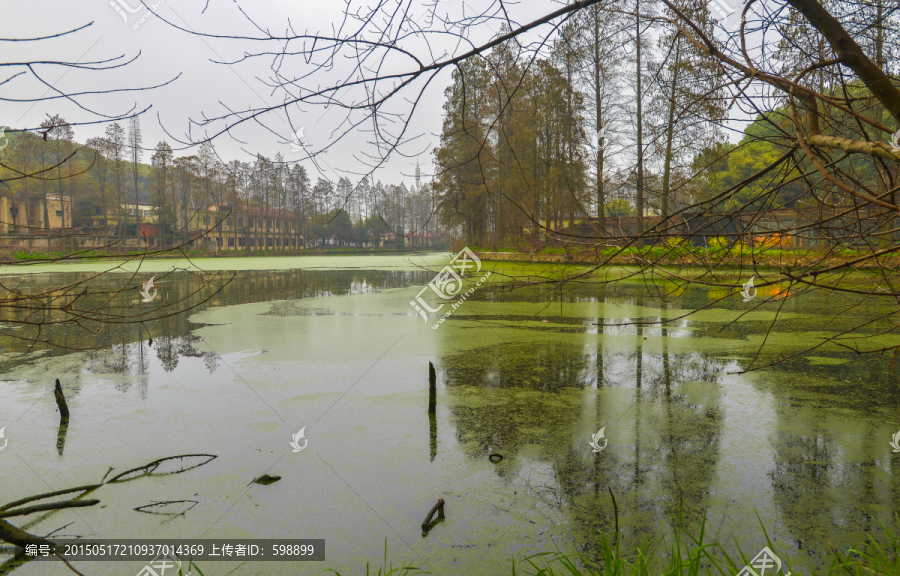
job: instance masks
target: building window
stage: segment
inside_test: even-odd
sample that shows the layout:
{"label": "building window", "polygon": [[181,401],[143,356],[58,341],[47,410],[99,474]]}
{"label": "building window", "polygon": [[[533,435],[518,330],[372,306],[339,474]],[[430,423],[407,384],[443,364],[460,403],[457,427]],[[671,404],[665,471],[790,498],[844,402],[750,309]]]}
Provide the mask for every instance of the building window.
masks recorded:
{"label": "building window", "polygon": [[237,220],[238,224],[238,227],[243,227],[243,217],[239,217]]}
{"label": "building window", "polygon": [[63,212],[61,210],[57,210],[56,212],[56,216],[61,217],[63,216]]}
{"label": "building window", "polygon": [[244,247],[245,245],[245,239],[244,237],[240,237],[239,239],[238,237],[238,246],[240,247]]}
{"label": "building window", "polygon": [[234,238],[232,237],[230,238],[228,238],[228,246],[230,247],[234,247]]}

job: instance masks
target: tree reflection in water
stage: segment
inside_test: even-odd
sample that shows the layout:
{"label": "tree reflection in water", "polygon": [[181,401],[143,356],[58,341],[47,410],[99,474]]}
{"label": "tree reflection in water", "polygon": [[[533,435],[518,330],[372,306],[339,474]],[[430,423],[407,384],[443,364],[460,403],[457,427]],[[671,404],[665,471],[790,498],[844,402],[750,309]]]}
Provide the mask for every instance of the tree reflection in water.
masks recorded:
{"label": "tree reflection in water", "polygon": [[[154,353],[168,373],[176,368],[182,356],[202,358],[210,374],[218,367],[218,358],[214,353],[198,350],[195,346],[201,339],[191,333],[200,326],[189,321],[191,315],[210,307],[347,294],[359,294],[429,282],[433,274],[426,271],[347,271],[343,270],[313,271],[291,269],[282,270],[241,271],[212,299],[191,312],[140,324],[106,325],[93,336],[69,326],[48,326],[43,329],[53,333],[55,342],[62,342],[63,346],[37,345],[0,333],[0,369],[8,371],[41,357],[56,357],[87,349],[86,368],[99,373],[146,374],[148,355]],[[189,272],[170,275],[161,290],[171,299],[184,298],[202,286],[201,281]],[[84,306],[100,306],[105,301],[100,294],[106,289],[118,285],[114,274],[110,273],[86,284],[90,293],[96,294],[85,299]],[[51,285],[50,274],[30,274],[17,278],[8,277],[7,281],[17,281],[27,290],[40,291],[43,285]],[[88,273],[53,273],[52,284],[65,284],[93,276]],[[109,306],[140,306],[140,299],[136,292],[119,295]],[[8,317],[11,312],[0,310],[0,324]],[[153,337],[152,353],[147,342]],[[195,296],[198,302],[205,296],[201,293]],[[226,270],[221,276],[231,276]]]}

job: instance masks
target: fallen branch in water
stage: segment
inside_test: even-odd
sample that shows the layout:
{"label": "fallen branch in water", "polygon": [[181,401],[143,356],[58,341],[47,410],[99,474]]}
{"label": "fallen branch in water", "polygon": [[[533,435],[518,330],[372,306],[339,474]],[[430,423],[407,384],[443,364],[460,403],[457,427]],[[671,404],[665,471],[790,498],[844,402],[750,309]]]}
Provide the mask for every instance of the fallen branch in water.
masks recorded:
{"label": "fallen branch in water", "polygon": [[62,555],[57,552],[55,554],[59,559],[63,561],[70,570],[79,576],[86,576],[86,575],[82,573],[72,566]]}
{"label": "fallen branch in water", "polygon": [[53,546],[53,543],[49,540],[33,535],[22,530],[4,520],[0,519],[0,540],[4,541],[19,547],[24,548],[29,544]]}
{"label": "fallen branch in water", "polygon": [[278,481],[281,479],[281,476],[264,474],[248,483],[248,486],[253,483],[255,483],[266,486]]}
{"label": "fallen branch in water", "polygon": [[101,484],[105,481],[106,477],[115,469],[113,467],[109,467],[109,469],[101,480]]}
{"label": "fallen branch in water", "polygon": [[443,513],[444,503],[444,499],[439,499],[429,512],[425,520],[422,525],[423,531],[427,533],[429,529],[429,525],[435,513],[439,511],[439,518],[443,518],[444,514]]}
{"label": "fallen branch in water", "polygon": [[[181,516],[198,504],[200,502],[193,500],[176,500],[172,501],[168,501],[156,502],[134,508],[135,511],[143,512],[141,513],[169,516]],[[148,510],[152,508],[165,509],[166,506],[176,505],[174,504],[191,504],[180,512],[164,512]]]}
{"label": "fallen branch in water", "polygon": [[69,500],[62,502],[44,504],[40,504],[23,508],[0,512],[0,518],[26,515],[38,512],[77,507],[84,507],[96,505],[101,501],[95,499],[82,501],[74,500]]}
{"label": "fallen branch in water", "polygon": [[[112,483],[128,481],[147,475],[151,474],[162,464],[167,461],[188,458],[199,457],[208,458],[204,462],[174,471],[165,473],[166,474],[174,474],[186,471],[196,467],[204,465],[217,457],[216,455],[204,454],[186,454],[157,459],[145,465],[128,470],[117,475],[110,479],[107,483]],[[144,472],[132,478],[127,478],[123,480],[122,478],[127,475],[139,471]]]}
{"label": "fallen branch in water", "polygon": [[[3,517],[22,516],[38,512],[59,510],[68,508],[92,506],[98,504],[100,500],[90,500],[80,501],[76,500],[89,492],[103,486],[106,478],[112,470],[111,467],[104,476],[101,483],[70,488],[31,496],[9,503],[0,506],[0,541],[8,543],[21,548],[31,545],[55,547],[53,541],[29,533],[7,522]],[[114,477],[106,483],[120,481],[123,476],[139,471],[144,471],[139,475],[125,480],[131,480],[150,474],[166,461],[194,457],[202,457],[207,459],[203,462],[174,471],[165,474],[177,474],[208,463],[217,456],[206,454],[189,454],[157,459],[143,466],[128,470]],[[23,508],[18,508],[27,503],[76,492],[84,492],[75,499],[53,503],[39,504]],[[56,551],[53,552],[75,573],[84,576]]]}
{"label": "fallen branch in water", "polygon": [[28,497],[0,506],[0,512],[19,506],[26,503],[51,497],[67,494],[74,492],[87,491],[100,487],[103,484],[95,484],[93,485],[88,485],[72,488],[46,493]]}

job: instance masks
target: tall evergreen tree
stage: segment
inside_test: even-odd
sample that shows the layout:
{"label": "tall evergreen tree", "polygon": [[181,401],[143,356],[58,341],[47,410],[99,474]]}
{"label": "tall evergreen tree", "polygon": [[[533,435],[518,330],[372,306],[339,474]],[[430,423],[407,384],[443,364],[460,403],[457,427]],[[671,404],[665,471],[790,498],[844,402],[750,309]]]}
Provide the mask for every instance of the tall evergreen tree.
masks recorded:
{"label": "tall evergreen tree", "polygon": [[[143,155],[142,144],[142,134],[140,126],[140,118],[136,115],[129,117],[128,126],[127,144],[129,151],[129,156],[132,167],[133,185],[134,193],[135,223],[139,222],[139,164]],[[125,223],[127,228],[127,210],[126,212]]]}

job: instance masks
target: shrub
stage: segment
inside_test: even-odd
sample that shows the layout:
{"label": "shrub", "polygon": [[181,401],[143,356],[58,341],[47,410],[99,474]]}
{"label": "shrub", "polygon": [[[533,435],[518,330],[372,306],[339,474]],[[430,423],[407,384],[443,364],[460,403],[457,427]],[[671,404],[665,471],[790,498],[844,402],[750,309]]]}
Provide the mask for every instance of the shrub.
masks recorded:
{"label": "shrub", "polygon": [[727,237],[716,236],[718,237],[712,237],[707,240],[707,247],[714,249],[723,249],[727,248],[732,245],[732,240]]}

